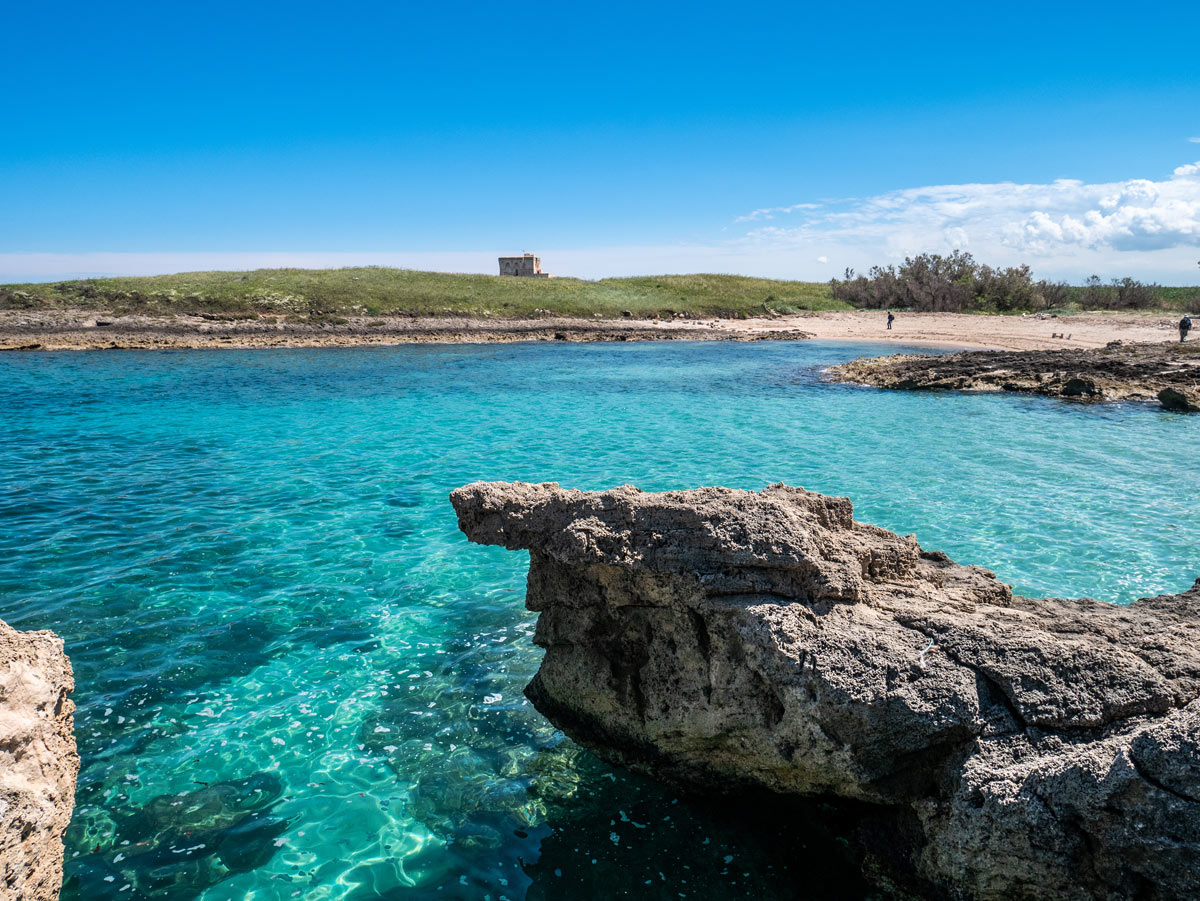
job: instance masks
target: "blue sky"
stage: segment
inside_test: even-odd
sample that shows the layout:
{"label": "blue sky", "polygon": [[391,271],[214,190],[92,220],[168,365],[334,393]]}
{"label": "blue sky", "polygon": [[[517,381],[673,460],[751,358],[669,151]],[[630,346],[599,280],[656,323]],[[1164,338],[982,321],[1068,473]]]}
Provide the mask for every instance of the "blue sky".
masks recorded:
{"label": "blue sky", "polygon": [[497,253],[537,251],[552,272],[585,276],[711,270],[816,280],[919,252],[964,247],[990,263],[1026,262],[1050,277],[1135,275],[1173,284],[1200,282],[1200,19],[1192,4],[1091,5],[829,4],[342,4],[9,4],[1,15],[4,141],[0,143],[0,280],[264,265],[368,263],[491,272]]}

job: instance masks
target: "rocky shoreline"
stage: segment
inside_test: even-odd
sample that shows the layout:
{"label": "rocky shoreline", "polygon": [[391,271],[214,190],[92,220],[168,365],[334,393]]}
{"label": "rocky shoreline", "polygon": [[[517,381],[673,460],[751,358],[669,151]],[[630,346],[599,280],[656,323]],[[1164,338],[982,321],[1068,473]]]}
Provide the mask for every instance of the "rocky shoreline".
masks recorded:
{"label": "rocky shoreline", "polygon": [[120,315],[100,312],[54,311],[0,311],[0,351],[129,349],[242,348],[389,345],[413,343],[505,343],[535,341],[596,342],[604,341],[721,340],[729,341],[802,340],[813,335],[795,327],[764,332],[721,329],[712,324],[688,320],[589,320],[556,318],[511,320],[497,319],[387,317],[280,317],[245,314]]}
{"label": "rocky shoreline", "polygon": [[63,837],[73,813],[76,782],[80,764],[73,732],[74,705],[68,696],[74,689],[73,673],[61,639],[49,631],[21,632],[0,621],[0,875],[0,898],[28,901],[51,901],[58,898],[63,876]]}
{"label": "rocky shoreline", "polygon": [[1127,344],[1115,340],[1103,348],[1085,349],[1011,351],[975,351],[945,355],[902,355],[858,359],[829,369],[829,376],[836,380],[898,390],[1002,391],[1068,398],[1083,401],[1114,401],[1121,400],[1158,402],[1163,408],[1178,412],[1200,412],[1200,343],[1149,343]]}
{"label": "rocky shoreline", "polygon": [[451,494],[462,531],[474,542],[530,551],[527,607],[540,613],[535,640],[547,653],[526,693],[543,715],[604,759],[710,795],[763,789],[783,798],[833,797],[860,811],[857,841],[865,874],[898,897],[928,899],[1180,899],[1200,897],[1200,582],[1183,594],[1144,599],[1122,608],[1091,599],[1022,598],[980,566],[962,566],[899,535],[853,520],[851,502],[777,484],[759,493],[717,488],[650,494],[629,486],[605,492],[564,491],[555,484],[474,483]]}
{"label": "rocky shoreline", "polygon": [[1138,314],[1075,314],[1055,317],[925,313],[901,315],[892,330],[885,329],[882,314],[874,311],[813,311],[734,318],[701,318],[681,313],[657,319],[554,316],[549,310],[530,318],[392,315],[388,316],[197,312],[174,314],[55,309],[0,309],[0,350],[223,348],[382,345],[408,343],[470,343],[523,341],[716,340],[748,341],[816,339],[910,346],[1020,350],[1097,348],[1113,341],[1158,343],[1174,332],[1175,321],[1161,316]]}

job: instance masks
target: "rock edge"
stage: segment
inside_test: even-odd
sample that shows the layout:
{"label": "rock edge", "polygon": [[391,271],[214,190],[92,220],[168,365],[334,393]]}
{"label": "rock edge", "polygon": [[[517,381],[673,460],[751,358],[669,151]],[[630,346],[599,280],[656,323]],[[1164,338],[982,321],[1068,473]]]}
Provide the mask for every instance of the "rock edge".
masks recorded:
{"label": "rock edge", "polygon": [[73,812],[75,786],[80,764],[73,733],[74,704],[69,697],[74,688],[73,673],[61,639],[49,631],[21,632],[0,621],[0,872],[4,873],[0,898],[39,901],[58,898],[63,878],[63,836]]}
{"label": "rock edge", "polygon": [[705,793],[755,787],[787,796],[838,796],[877,810],[886,827],[861,830],[865,869],[877,882],[901,896],[928,898],[1188,898],[1200,895],[1200,580],[1190,591],[1118,607],[1089,599],[1023,599],[981,567],[961,566],[905,537],[853,520],[851,502],[777,484],[759,493],[713,488],[651,494],[629,486],[603,492],[565,491],[556,484],[474,483],[451,494],[461,528],[472,541],[530,551],[527,605],[540,613],[535,640],[547,653],[526,693],[541,712],[575,739],[608,760]]}
{"label": "rock edge", "polygon": [[1126,344],[1116,341],[1103,348],[1078,350],[1026,351],[975,351],[944,355],[901,355],[858,359],[829,369],[829,375],[837,380],[898,390],[943,390],[1002,391],[1068,398],[1085,401],[1158,401],[1163,408],[1175,412],[1200,412],[1200,343]]}

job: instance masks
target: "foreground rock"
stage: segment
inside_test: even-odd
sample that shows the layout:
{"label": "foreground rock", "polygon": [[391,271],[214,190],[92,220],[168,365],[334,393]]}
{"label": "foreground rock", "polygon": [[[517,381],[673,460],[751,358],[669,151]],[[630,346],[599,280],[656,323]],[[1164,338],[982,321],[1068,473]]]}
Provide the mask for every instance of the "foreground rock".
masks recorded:
{"label": "foreground rock", "polygon": [[832,795],[862,803],[864,866],[875,879],[903,896],[938,898],[1200,898],[1200,582],[1188,592],[1118,607],[1091,600],[1031,599],[1015,596],[989,572],[921,549],[914,539],[853,521],[851,502],[777,484],[759,493],[714,488],[649,495],[629,486],[599,493],[562,490],[555,484],[475,483],[451,494],[462,530],[475,542],[530,550],[527,605],[540,613],[535,640],[547,653],[526,694],[560,728],[607,760],[706,792],[755,788],[788,795]]}
{"label": "foreground rock", "polygon": [[74,705],[68,696],[74,687],[72,671],[61,640],[49,631],[20,632],[0,621],[0,870],[3,876],[0,898],[33,901],[58,898],[62,881],[63,851],[62,838],[72,814],[79,763],[72,728]]}
{"label": "foreground rock", "polygon": [[1164,408],[1180,412],[1200,412],[1200,343],[1123,344],[1115,341],[1106,347],[1084,350],[1020,351],[977,351],[940,356],[908,355],[859,359],[830,369],[831,376],[839,380],[902,390],[974,390],[1019,392],[1089,400],[1118,400],[1159,401]]}

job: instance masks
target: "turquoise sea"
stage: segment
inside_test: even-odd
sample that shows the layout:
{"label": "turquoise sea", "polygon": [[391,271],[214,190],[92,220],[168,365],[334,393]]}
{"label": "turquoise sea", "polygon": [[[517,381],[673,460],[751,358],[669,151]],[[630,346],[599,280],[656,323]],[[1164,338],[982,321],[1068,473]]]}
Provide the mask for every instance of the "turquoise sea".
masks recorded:
{"label": "turquoise sea", "polygon": [[682,795],[601,764],[544,723],[520,693],[540,660],[523,600],[526,555],[470,545],[457,530],[447,492],[474,479],[550,481],[594,490],[629,482],[651,490],[717,484],[756,489],[778,480],[854,499],[857,518],[906,533],[962,562],[986,564],[1023,594],[1090,595],[1124,603],[1143,595],[1182,591],[1200,574],[1200,421],[1139,405],[1085,406],[1036,398],[894,393],[822,383],[822,367],[879,350],[870,344],[802,342],[464,346],[239,351],[36,353],[0,356],[0,617],[20,629],[53,629],[64,638],[76,673],[76,729],[82,761],[63,898],[286,899],[868,898],[846,858],[838,811],[815,803],[802,817]]}

